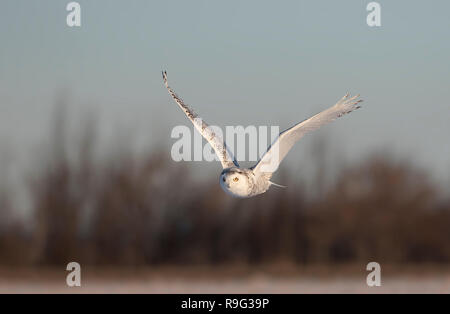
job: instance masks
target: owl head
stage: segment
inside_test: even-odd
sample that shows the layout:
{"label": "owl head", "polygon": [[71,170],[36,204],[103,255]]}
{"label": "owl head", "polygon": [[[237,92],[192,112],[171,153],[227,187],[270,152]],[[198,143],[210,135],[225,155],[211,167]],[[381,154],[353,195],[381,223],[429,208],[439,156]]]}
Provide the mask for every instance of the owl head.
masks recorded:
{"label": "owl head", "polygon": [[238,197],[248,197],[250,192],[251,185],[249,181],[250,179],[247,173],[241,169],[237,168],[229,168],[221,172],[220,179],[220,184],[224,191],[232,195]]}

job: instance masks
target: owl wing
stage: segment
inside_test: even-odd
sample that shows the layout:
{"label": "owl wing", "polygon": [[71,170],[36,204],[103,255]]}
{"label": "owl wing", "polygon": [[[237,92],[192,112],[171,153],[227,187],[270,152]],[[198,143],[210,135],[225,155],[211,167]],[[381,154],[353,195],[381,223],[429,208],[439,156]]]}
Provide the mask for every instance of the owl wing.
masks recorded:
{"label": "owl wing", "polygon": [[167,71],[162,72],[164,83],[169,92],[169,93],[182,110],[200,133],[209,143],[214,150],[220,161],[224,169],[229,168],[235,166],[239,167],[237,162],[229,150],[220,134],[216,134],[212,128],[201,118],[187,105],[183,101],[173,90],[169,87],[167,77]]}
{"label": "owl wing", "polygon": [[305,120],[282,132],[254,167],[252,167],[255,174],[262,174],[271,176],[277,169],[279,165],[284,158],[296,142],[301,139],[304,135],[321,127],[321,126],[333,121],[338,118],[361,107],[357,104],[363,101],[357,99],[359,95],[349,98],[349,94],[347,94],[332,107],[315,115],[309,119]]}

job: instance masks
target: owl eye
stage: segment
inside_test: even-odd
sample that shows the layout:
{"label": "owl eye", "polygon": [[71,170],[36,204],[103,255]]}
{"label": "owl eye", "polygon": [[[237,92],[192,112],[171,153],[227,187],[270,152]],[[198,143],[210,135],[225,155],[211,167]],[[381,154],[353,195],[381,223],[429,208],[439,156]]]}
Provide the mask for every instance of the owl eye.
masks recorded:
{"label": "owl eye", "polygon": [[234,182],[238,182],[239,180],[238,176],[237,178],[236,176],[233,180]]}

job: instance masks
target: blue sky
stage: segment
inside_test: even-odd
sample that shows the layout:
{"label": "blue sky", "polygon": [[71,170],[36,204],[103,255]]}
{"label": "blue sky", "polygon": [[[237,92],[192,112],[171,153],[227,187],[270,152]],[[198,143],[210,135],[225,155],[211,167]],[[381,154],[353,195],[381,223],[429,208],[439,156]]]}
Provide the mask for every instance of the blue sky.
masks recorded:
{"label": "blue sky", "polygon": [[[174,126],[189,123],[171,100],[162,84],[160,71],[166,69],[173,87],[208,123],[220,125],[279,125],[282,130],[332,105],[347,92],[360,93],[365,101],[363,109],[317,132],[329,138],[330,146],[349,160],[356,160],[381,148],[407,157],[430,170],[441,179],[448,180],[450,173],[450,147],[448,137],[450,133],[450,18],[450,1],[380,1],[382,27],[372,28],[366,25],[366,1],[357,0],[341,1],[160,1],[80,0],[83,24],[79,29],[66,26],[66,0],[3,0],[0,5],[0,144],[19,152],[35,149],[47,134],[58,93],[68,98],[73,121],[79,121],[80,113],[93,112],[99,116],[100,127],[105,137],[114,137],[123,128],[134,132],[137,142],[153,145],[158,142],[171,144],[170,131]],[[310,135],[287,158],[286,163],[297,163],[315,135]]]}

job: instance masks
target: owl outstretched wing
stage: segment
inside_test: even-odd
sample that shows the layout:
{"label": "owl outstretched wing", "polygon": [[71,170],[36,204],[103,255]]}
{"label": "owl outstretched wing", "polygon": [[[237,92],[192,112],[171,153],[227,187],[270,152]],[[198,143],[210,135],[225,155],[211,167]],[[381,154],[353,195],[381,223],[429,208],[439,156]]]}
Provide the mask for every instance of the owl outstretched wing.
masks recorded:
{"label": "owl outstretched wing", "polygon": [[183,101],[170,87],[168,84],[167,75],[167,71],[162,72],[164,83],[169,92],[169,93],[182,110],[200,133],[209,143],[214,150],[224,169],[236,166],[239,167],[237,162],[229,150],[224,141],[221,135],[214,132],[213,128],[211,127],[205,122],[187,105]]}
{"label": "owl outstretched wing", "polygon": [[315,115],[309,119],[305,120],[282,132],[258,162],[252,169],[257,176],[262,174],[271,178],[272,173],[276,171],[279,165],[296,142],[309,132],[313,131],[328,123],[333,121],[338,118],[361,107],[358,104],[363,101],[357,99],[359,95],[349,98],[349,94],[347,94],[332,107]]}

